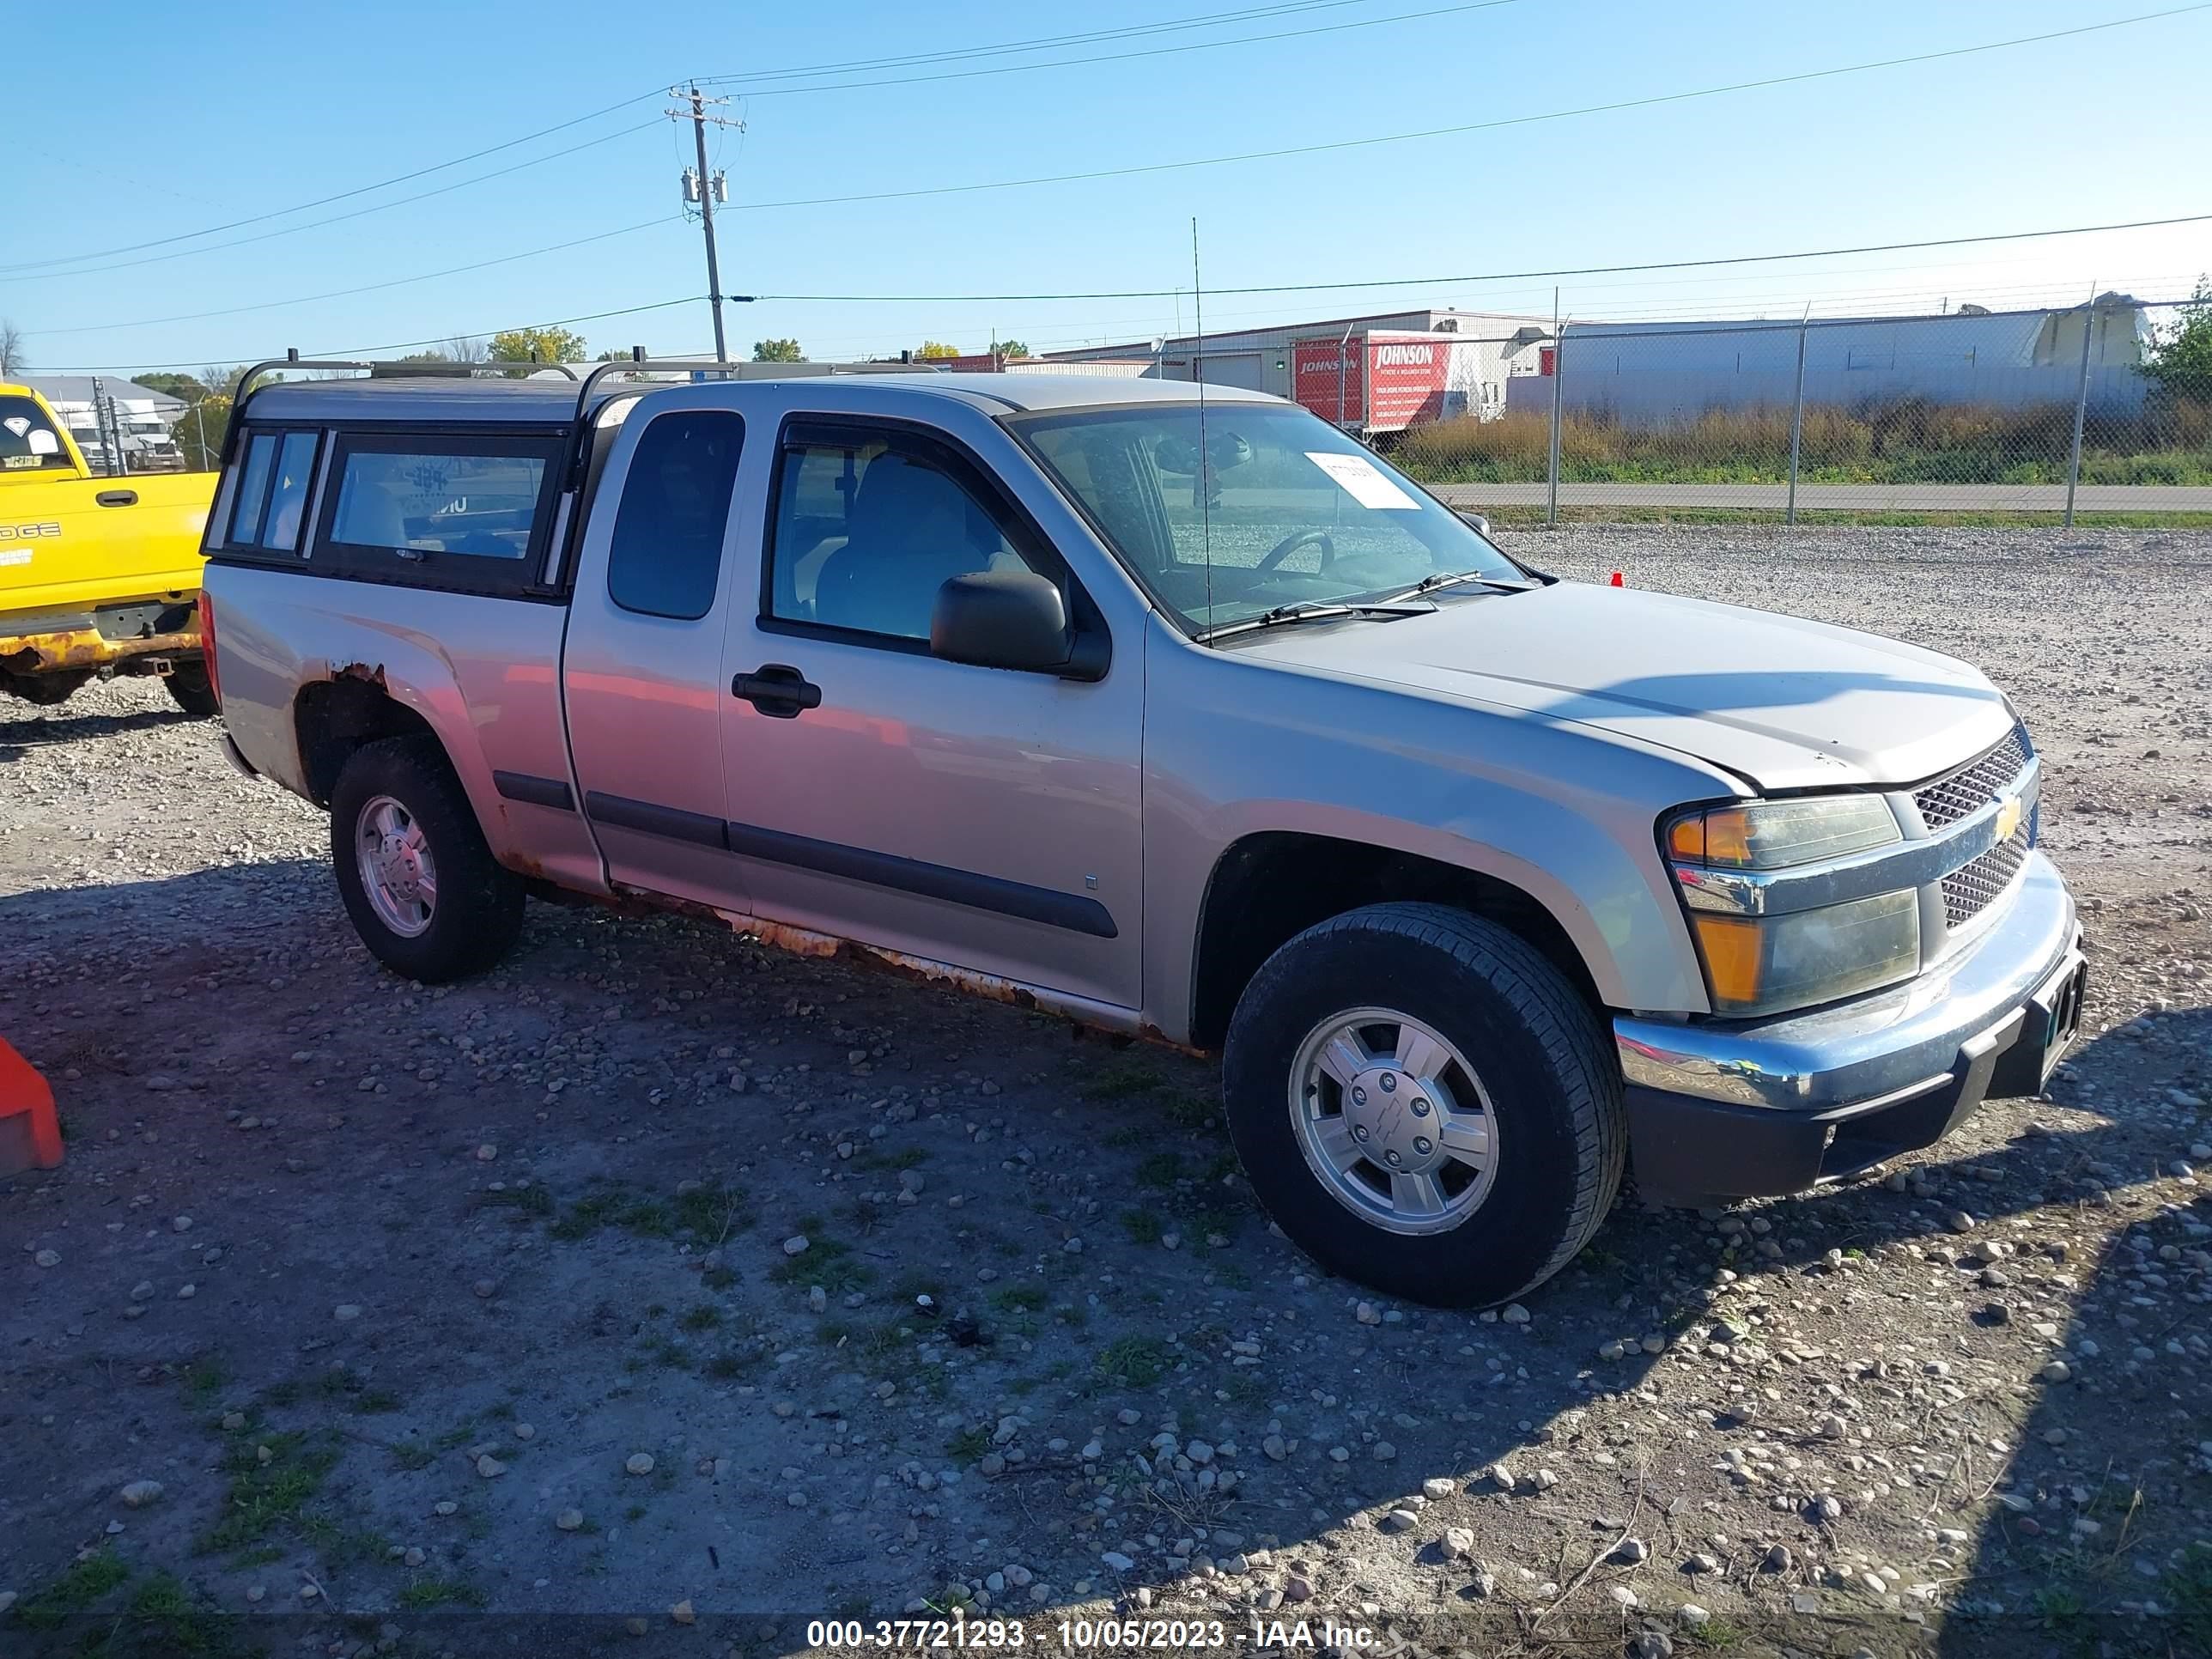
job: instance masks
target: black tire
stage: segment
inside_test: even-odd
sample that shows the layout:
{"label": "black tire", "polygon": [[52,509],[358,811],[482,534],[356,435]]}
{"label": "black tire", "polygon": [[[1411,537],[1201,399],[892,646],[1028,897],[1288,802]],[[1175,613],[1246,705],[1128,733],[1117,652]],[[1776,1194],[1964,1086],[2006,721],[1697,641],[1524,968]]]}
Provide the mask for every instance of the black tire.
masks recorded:
{"label": "black tire", "polygon": [[49,708],[60,706],[92,678],[90,672],[0,677],[0,689],[33,706]]}
{"label": "black tire", "polygon": [[[479,973],[495,964],[514,945],[521,927],[525,896],[522,880],[494,860],[471,805],[438,742],[425,736],[376,740],[354,751],[341,769],[331,800],[333,869],[343,902],[362,940],[379,960],[402,975],[426,983],[443,982]],[[436,893],[425,930],[411,935],[395,930],[380,917],[367,890],[354,842],[364,808],[381,796],[398,803],[420,829],[434,868]]]}
{"label": "black tire", "polygon": [[[1528,944],[1498,925],[1442,904],[1388,903],[1358,908],[1305,930],[1271,956],[1243,993],[1231,1023],[1224,1049],[1224,1090],[1231,1137],[1256,1196],[1284,1232],[1325,1267],[1394,1297],[1443,1307],[1498,1304],[1526,1291],[1562,1268],[1594,1237],[1618,1193],[1626,1161],[1626,1132],[1620,1082],[1596,1018],[1560,973]],[[1300,1044],[1331,1016],[1369,1006],[1391,1009],[1425,1024],[1468,1056],[1490,1099],[1497,1148],[1493,1184],[1470,1214],[1449,1231],[1414,1236],[1393,1232],[1358,1213],[1310,1168],[1291,1118],[1290,1076]]]}
{"label": "black tire", "polygon": [[190,718],[204,720],[216,717],[220,712],[219,701],[204,662],[177,663],[169,673],[162,678],[164,685],[179,708]]}

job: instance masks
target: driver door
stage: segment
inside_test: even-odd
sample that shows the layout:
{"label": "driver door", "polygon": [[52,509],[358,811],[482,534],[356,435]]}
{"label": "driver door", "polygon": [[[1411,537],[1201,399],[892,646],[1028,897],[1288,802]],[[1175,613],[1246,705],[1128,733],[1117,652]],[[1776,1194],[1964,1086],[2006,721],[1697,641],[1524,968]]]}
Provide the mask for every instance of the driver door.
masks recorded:
{"label": "driver door", "polygon": [[730,842],[757,916],[1122,1009],[1138,1006],[1141,889],[1139,768],[1143,685],[1140,637],[1118,639],[1104,678],[1091,682],[946,661],[931,655],[927,635],[937,588],[951,575],[1020,564],[1060,583],[1072,615],[1096,616],[1064,561],[988,465],[946,434],[902,421],[796,415],[781,431],[763,546],[764,580],[757,604],[732,617],[726,662],[732,674],[722,728]]}

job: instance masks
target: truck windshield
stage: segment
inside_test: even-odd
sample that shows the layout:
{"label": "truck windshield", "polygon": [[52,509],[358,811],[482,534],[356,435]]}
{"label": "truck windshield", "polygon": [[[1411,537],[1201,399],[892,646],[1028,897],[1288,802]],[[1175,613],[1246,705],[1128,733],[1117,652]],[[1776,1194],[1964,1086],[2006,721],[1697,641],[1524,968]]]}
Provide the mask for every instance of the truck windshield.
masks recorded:
{"label": "truck windshield", "polygon": [[1008,422],[1162,605],[1194,633],[1206,634],[1291,607],[1339,605],[1401,596],[1431,578],[1463,574],[1522,586],[1528,575],[1469,525],[1371,453],[1307,411],[1292,407],[1237,402],[1208,405],[1202,423],[1197,404],[1141,404],[1018,418]]}
{"label": "truck windshield", "polygon": [[30,398],[18,395],[0,395],[0,472],[48,470],[74,471],[73,465],[53,425],[43,410]]}

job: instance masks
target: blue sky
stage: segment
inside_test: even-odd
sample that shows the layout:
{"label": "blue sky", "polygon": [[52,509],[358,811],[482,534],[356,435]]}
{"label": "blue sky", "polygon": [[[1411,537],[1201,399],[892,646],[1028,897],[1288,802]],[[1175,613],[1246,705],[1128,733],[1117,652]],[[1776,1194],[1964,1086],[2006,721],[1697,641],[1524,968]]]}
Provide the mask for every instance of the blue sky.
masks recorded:
{"label": "blue sky", "polygon": [[[1657,6],[1626,0],[1521,0],[1476,9],[1438,0],[1289,0],[1271,15],[1036,52],[717,86],[746,127],[712,137],[732,197],[720,224],[724,289],[737,294],[956,294],[1188,288],[1191,217],[1200,220],[1207,289],[1715,257],[2212,212],[2212,9],[2040,45],[1703,99],[1326,153],[1026,188],[795,208],[769,204],[1125,167],[1493,121],[1997,40],[2158,10],[2157,0]],[[568,2],[179,7],[30,5],[9,27],[12,163],[0,177],[0,315],[21,328],[35,368],[192,364],[473,333],[703,293],[699,231],[678,216],[691,131],[656,118],[665,99],[647,95],[562,131],[406,184],[205,237],[165,240],[429,167],[693,76],[738,76],[1165,22],[1255,6],[1261,0],[1134,0],[1088,8],[971,0],[769,9],[668,0],[621,9]],[[2098,286],[2181,292],[2212,262],[2212,225],[1725,270],[1561,279],[1571,313],[1601,317],[1822,313],[2069,301]],[[852,358],[938,337],[973,350],[995,335],[1049,346],[1146,337],[1189,325],[1188,295],[1044,302],[761,302],[730,311],[732,347],[789,334],[817,358]],[[1212,301],[1210,329],[1437,303],[1547,313],[1553,283],[1546,278]],[[698,351],[710,340],[704,302],[574,325],[593,345]],[[562,252],[373,292],[220,316],[149,322],[403,279],[655,220],[665,222]],[[908,78],[1322,28],[1333,32],[1079,65],[918,82]],[[573,153],[415,203],[380,205],[581,145]]]}

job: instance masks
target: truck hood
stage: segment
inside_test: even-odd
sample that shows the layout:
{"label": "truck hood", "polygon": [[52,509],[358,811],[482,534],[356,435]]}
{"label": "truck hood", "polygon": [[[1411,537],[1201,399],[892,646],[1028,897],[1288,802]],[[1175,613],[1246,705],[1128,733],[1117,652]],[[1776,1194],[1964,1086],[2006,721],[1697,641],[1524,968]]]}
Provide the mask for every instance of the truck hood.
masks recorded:
{"label": "truck hood", "polygon": [[1476,702],[1588,726],[1699,758],[1744,778],[1764,792],[1918,782],[1999,742],[2015,720],[2002,696],[1978,669],[1936,653],[1871,635],[1763,611],[1638,590],[1565,582],[1520,593],[1464,591],[1443,598],[1437,614],[1390,621],[1370,618],[1259,631],[1240,647],[1286,665],[1402,688],[1443,700]]}

